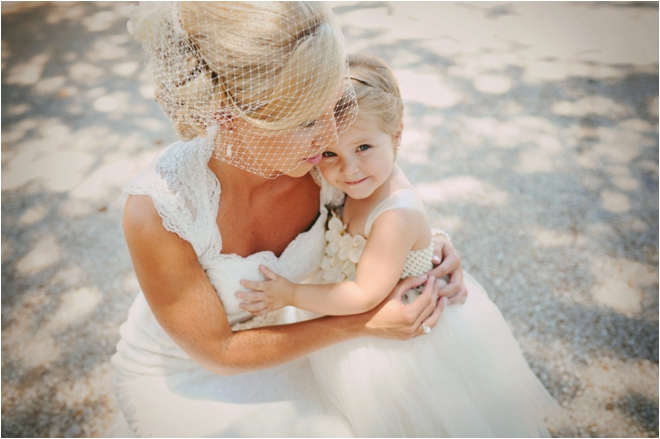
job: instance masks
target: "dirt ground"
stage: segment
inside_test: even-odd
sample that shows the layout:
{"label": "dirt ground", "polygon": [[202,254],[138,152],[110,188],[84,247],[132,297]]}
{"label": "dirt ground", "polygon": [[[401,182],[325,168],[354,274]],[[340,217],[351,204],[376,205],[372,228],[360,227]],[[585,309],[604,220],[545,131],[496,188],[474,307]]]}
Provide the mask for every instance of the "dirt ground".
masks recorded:
{"label": "dirt ground", "polygon": [[[563,406],[576,427],[560,436],[658,437],[658,3],[443,3],[337,2],[333,4],[351,52],[364,51],[385,58],[399,79],[406,106],[404,143],[398,160],[425,199],[434,226],[448,229],[468,271],[481,281],[508,321],[535,373]],[[119,410],[111,387],[112,367],[109,361],[119,337],[118,330],[138,289],[121,231],[121,214],[117,201],[122,185],[144,167],[158,151],[175,139],[171,127],[154,101],[140,46],[125,31],[131,3],[2,3],[2,437],[102,436]]]}

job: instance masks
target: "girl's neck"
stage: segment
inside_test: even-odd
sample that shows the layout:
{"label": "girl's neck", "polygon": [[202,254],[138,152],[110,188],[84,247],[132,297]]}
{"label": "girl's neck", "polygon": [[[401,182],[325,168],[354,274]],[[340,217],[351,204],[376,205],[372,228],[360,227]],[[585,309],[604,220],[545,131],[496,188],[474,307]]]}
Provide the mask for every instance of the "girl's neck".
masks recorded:
{"label": "girl's neck", "polygon": [[351,235],[362,234],[367,217],[379,203],[392,193],[403,188],[414,188],[397,165],[392,168],[392,172],[385,182],[366,198],[362,199],[354,199],[347,196],[342,216],[342,221],[348,225],[348,230]]}
{"label": "girl's neck", "polygon": [[398,166],[394,165],[388,178],[367,197],[361,200],[353,200],[354,202],[363,203],[367,206],[374,206],[376,205],[396,190],[407,187],[413,187]]}

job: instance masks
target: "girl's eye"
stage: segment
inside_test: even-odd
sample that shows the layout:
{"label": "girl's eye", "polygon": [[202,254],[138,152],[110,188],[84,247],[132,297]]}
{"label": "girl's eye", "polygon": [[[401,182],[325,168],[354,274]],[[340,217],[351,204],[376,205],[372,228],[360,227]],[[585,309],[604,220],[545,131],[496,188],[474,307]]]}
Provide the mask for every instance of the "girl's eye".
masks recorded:
{"label": "girl's eye", "polygon": [[326,151],[322,153],[323,158],[324,157],[333,157],[337,155],[333,152],[329,151]]}
{"label": "girl's eye", "polygon": [[303,128],[311,128],[315,126],[317,122],[317,120],[316,119],[311,121],[303,123],[300,126]]}
{"label": "girl's eye", "polygon": [[363,151],[367,150],[371,148],[371,146],[366,144],[362,144],[356,149],[359,151]]}

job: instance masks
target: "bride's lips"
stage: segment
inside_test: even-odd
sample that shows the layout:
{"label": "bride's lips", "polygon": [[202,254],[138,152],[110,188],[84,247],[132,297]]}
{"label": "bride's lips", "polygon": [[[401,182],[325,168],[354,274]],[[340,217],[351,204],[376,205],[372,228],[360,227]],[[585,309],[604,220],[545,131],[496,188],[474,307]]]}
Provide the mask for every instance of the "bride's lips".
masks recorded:
{"label": "bride's lips", "polygon": [[311,157],[306,159],[305,161],[311,164],[315,165],[319,163],[322,159],[322,154],[318,154],[317,156]]}

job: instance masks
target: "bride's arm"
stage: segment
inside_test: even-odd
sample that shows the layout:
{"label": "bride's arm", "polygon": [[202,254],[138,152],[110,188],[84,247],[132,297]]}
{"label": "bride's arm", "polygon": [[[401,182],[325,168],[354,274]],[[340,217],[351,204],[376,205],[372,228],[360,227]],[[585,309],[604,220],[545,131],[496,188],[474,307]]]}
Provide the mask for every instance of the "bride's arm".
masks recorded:
{"label": "bride's arm", "polygon": [[[334,343],[364,335],[392,338],[410,338],[421,334],[421,322],[434,327],[442,311],[433,292],[434,285],[429,284],[422,295],[410,305],[403,305],[400,300],[387,300],[371,312],[352,316],[326,317],[300,323],[232,332],[219,298],[204,272],[191,245],[177,235],[164,229],[161,219],[148,196],[131,196],[124,209],[123,228],[135,271],[142,290],[157,320],[172,339],[199,364],[215,373],[225,375],[241,373],[282,364]],[[410,279],[398,286],[393,294],[399,297],[416,283]]]}

